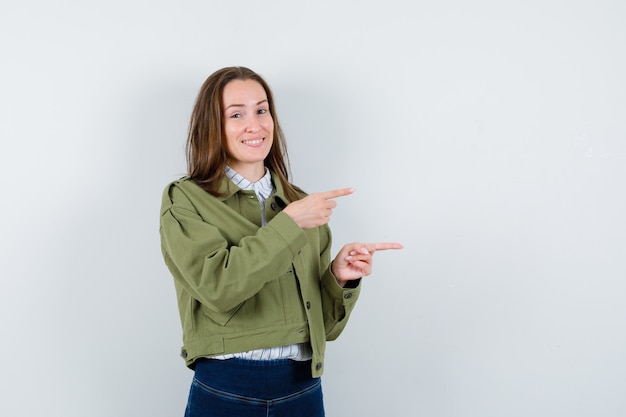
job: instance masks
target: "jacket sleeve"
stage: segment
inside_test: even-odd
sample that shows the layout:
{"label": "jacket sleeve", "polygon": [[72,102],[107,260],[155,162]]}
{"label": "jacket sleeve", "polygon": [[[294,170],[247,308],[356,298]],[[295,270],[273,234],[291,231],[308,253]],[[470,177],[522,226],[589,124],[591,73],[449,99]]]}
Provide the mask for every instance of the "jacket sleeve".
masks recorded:
{"label": "jacket sleeve", "polygon": [[294,257],[307,242],[306,236],[293,220],[283,213],[279,213],[264,227],[259,228],[256,233],[243,238],[235,245],[230,245],[220,229],[221,224],[212,224],[210,219],[202,218],[184,192],[175,185],[172,185],[164,192],[160,223],[160,231],[162,251],[167,265],[176,280],[193,297],[216,312],[222,313],[233,309],[260,291],[267,282],[275,279],[290,266]]}
{"label": "jacket sleeve", "polygon": [[327,225],[320,229],[326,234],[327,245],[323,249],[321,255],[322,262],[321,265],[326,265],[325,269],[321,273],[320,284],[324,318],[324,325],[326,333],[326,339],[329,341],[335,340],[343,331],[359,296],[361,288],[360,280],[354,280],[350,288],[342,288],[337,282],[336,277],[331,273],[330,264],[331,232]]}

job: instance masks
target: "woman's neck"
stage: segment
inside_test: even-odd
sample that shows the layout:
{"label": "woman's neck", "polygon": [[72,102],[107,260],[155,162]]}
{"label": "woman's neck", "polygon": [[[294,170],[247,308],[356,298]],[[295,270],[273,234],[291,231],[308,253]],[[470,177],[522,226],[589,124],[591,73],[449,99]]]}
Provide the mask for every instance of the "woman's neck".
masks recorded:
{"label": "woman's neck", "polygon": [[249,181],[255,183],[260,180],[264,176],[266,172],[266,168],[263,164],[259,165],[256,164],[252,165],[233,165],[229,164],[230,168],[232,169]]}

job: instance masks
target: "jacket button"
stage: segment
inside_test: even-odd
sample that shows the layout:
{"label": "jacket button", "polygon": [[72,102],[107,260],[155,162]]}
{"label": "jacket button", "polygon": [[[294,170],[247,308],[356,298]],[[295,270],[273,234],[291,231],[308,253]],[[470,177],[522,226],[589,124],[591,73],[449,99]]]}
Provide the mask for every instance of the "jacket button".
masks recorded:
{"label": "jacket button", "polygon": [[278,207],[276,203],[277,202],[272,202],[271,205],[270,204],[272,210],[276,211]]}
{"label": "jacket button", "polygon": [[346,299],[348,299],[352,298],[352,293],[348,293],[344,295],[345,300]]}
{"label": "jacket button", "polygon": [[306,308],[309,309],[311,308],[311,304],[308,300],[306,303]]}
{"label": "jacket button", "polygon": [[316,370],[318,370],[318,371],[322,369],[322,363],[320,362],[321,363],[317,363],[316,366]]}
{"label": "jacket button", "polygon": [[181,357],[186,359],[188,355],[187,351],[183,349],[181,352]]}

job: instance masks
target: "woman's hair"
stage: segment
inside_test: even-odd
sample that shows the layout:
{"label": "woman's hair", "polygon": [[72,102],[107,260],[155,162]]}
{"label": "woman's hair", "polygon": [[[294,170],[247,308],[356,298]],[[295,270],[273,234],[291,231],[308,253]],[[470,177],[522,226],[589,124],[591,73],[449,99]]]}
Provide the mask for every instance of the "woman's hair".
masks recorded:
{"label": "woman's hair", "polygon": [[253,71],[245,67],[226,67],[211,74],[202,86],[198,94],[190,119],[186,149],[188,176],[203,189],[213,195],[219,196],[219,189],[225,175],[225,167],[228,161],[228,156],[224,131],[224,118],[222,106],[222,98],[224,87],[233,80],[254,80],[262,86],[267,96],[269,110],[274,122],[273,141],[269,154],[264,161],[264,165],[277,175],[281,182],[287,198],[292,201],[302,198],[302,194],[289,182],[289,163],[285,138],[277,118],[272,94],[270,88],[263,78]]}

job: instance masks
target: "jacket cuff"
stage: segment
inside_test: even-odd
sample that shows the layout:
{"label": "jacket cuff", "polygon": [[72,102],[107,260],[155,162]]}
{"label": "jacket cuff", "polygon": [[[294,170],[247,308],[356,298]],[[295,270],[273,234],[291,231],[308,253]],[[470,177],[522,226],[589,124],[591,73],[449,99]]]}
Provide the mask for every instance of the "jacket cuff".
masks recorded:
{"label": "jacket cuff", "polygon": [[322,286],[327,289],[329,294],[336,299],[341,299],[344,306],[355,304],[361,289],[361,279],[354,280],[347,283],[345,287],[341,287],[338,283],[336,278],[331,271],[330,266],[322,277]]}

